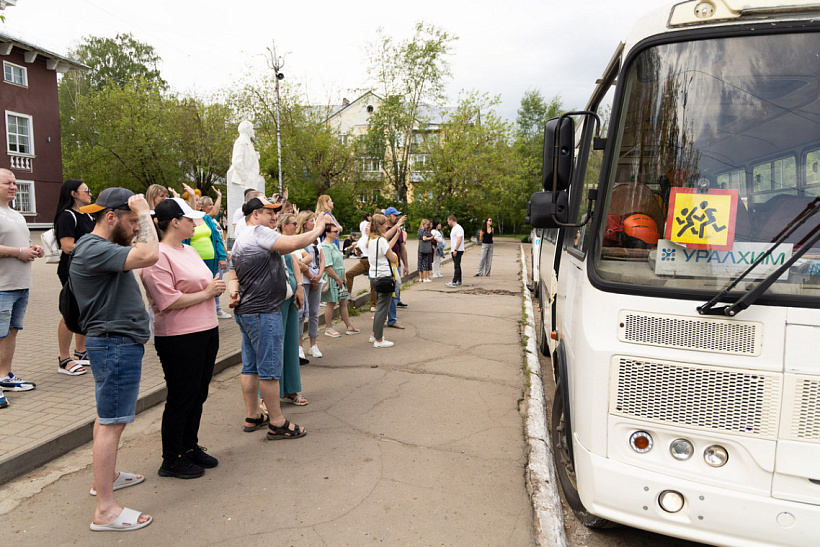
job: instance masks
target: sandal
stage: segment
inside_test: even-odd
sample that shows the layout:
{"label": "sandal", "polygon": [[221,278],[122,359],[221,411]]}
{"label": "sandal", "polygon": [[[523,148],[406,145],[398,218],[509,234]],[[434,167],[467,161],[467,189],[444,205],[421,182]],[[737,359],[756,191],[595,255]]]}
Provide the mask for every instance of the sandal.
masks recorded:
{"label": "sandal", "polygon": [[[58,372],[64,374],[72,376],[77,376],[85,374],[87,371],[82,365],[75,362],[72,358],[61,359],[60,360],[58,356],[59,365]],[[75,363],[71,366],[68,366],[70,363]]]}
{"label": "sandal", "polygon": [[326,329],[324,335],[329,337],[336,338],[340,337],[341,335],[338,331],[331,329]]}
{"label": "sandal", "polygon": [[269,415],[262,412],[259,418],[246,418],[245,422],[248,423],[254,424],[253,426],[249,426],[245,425],[243,428],[243,432],[252,432],[260,429],[268,425],[269,425]]}
{"label": "sandal", "polygon": [[280,400],[284,402],[290,403],[296,406],[305,406],[309,404],[308,400],[300,394],[296,394],[293,396],[287,395]]}
{"label": "sandal", "polygon": [[87,351],[80,352],[74,351],[74,361],[84,366],[90,366],[90,360],[88,356]]}
{"label": "sandal", "polygon": [[290,429],[291,422],[290,423],[287,419],[282,426],[274,426],[272,423],[269,427],[269,430],[266,435],[267,439],[272,441],[286,439],[294,439],[302,437],[306,435],[306,430],[296,424],[292,424],[295,429]]}
{"label": "sandal", "polygon": [[346,335],[352,335],[359,334],[360,332],[360,330],[355,328],[356,327],[351,327],[346,330]]}

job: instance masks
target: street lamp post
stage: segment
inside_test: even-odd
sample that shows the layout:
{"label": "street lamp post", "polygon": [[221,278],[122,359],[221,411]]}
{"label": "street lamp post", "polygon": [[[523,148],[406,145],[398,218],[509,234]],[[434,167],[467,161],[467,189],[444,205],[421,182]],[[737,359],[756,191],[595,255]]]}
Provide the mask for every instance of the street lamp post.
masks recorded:
{"label": "street lamp post", "polygon": [[275,76],[275,89],[276,99],[275,103],[276,111],[276,124],[277,146],[278,168],[278,180],[279,196],[283,196],[282,167],[281,144],[280,115],[280,103],[279,82],[284,79],[284,74],[280,71],[284,64],[284,56],[278,57],[276,53],[275,40],[271,48],[267,48],[269,53],[267,60],[269,68],[273,69]]}

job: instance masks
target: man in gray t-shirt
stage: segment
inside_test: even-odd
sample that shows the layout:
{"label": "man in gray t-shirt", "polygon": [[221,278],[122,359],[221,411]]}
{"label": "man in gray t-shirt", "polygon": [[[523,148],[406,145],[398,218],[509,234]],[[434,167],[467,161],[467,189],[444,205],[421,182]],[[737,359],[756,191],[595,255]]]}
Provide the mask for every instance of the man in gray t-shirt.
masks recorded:
{"label": "man in gray t-shirt", "polygon": [[10,206],[17,193],[16,177],[9,169],[0,169],[0,409],[10,405],[2,390],[15,391],[30,391],[37,385],[14,375],[11,370],[18,332],[23,328],[23,321],[27,307],[29,292],[31,285],[31,264],[33,260],[45,256],[42,247],[30,244],[29,231],[25,218]]}
{"label": "man in gray t-shirt", "polygon": [[116,471],[115,466],[118,443],[126,425],[134,421],[145,343],[148,339],[148,318],[133,270],[153,265],[159,257],[158,239],[145,197],[122,188],[107,188],[100,193],[95,203],[81,208],[81,212],[95,214],[95,230],[79,239],[73,253],[68,275],[80,310],[80,324],[87,329],[86,347],[94,376],[97,416],[94,428],[93,463],[94,481],[92,491],[96,496],[96,508],[91,526],[94,531],[119,530],[135,530],[151,524],[152,517],[118,505],[113,492],[115,484],[120,488],[141,483],[145,477]]}
{"label": "man in gray t-shirt", "polygon": [[[271,228],[276,222],[276,212],[282,205],[268,202],[264,197],[253,197],[243,207],[246,226],[237,237],[232,252],[232,269],[229,274],[228,289],[230,296],[230,307],[236,309],[234,317],[242,332],[242,361],[241,384],[247,412],[244,427],[247,433],[269,425],[267,438],[272,440],[300,438],[306,434],[306,429],[286,420],[281,411],[279,395],[283,357],[284,329],[279,309],[286,296],[286,279],[280,253],[288,253],[302,248],[313,241],[324,231],[325,219],[320,216],[311,232],[290,236],[280,235]],[[260,394],[270,415],[266,416],[259,405],[258,394]]]}

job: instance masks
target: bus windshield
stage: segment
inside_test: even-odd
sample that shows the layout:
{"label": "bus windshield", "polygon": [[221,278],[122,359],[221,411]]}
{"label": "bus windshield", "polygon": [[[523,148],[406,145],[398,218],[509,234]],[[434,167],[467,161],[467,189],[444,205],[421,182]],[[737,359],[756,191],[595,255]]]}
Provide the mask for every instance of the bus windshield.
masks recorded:
{"label": "bus windshield", "polygon": [[708,293],[722,290],[780,238],[783,242],[733,290],[739,294],[752,289],[757,281],[771,274],[801,248],[807,251],[769,288],[768,295],[799,295],[808,306],[820,306],[820,246],[813,237],[820,229],[820,214],[812,214],[820,204],[820,62],[820,32],[806,32],[709,39],[653,46],[639,53],[621,77],[622,92],[617,113],[613,160],[606,179],[607,191],[600,210],[603,217],[592,261],[599,277],[611,282]]}

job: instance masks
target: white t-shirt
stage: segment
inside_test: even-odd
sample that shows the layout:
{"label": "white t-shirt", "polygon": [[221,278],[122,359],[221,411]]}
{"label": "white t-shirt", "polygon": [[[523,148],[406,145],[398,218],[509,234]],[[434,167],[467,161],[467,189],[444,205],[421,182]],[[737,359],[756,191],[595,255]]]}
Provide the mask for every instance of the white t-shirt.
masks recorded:
{"label": "white t-shirt", "polygon": [[368,248],[369,236],[362,235],[357,242],[357,247],[361,252],[360,258],[368,258],[369,254],[368,252]]}
{"label": "white t-shirt", "polygon": [[[450,243],[451,251],[465,251],[464,240],[464,231],[462,227],[458,224],[451,228],[450,237]],[[461,237],[460,245],[456,249],[456,244],[458,241]]]}
{"label": "white t-shirt", "polygon": [[389,250],[388,241],[382,237],[375,239],[370,239],[367,246],[369,257],[373,257],[370,261],[369,276],[372,278],[387,276],[391,275],[390,264],[385,253]]}
{"label": "white t-shirt", "polygon": [[234,234],[234,238],[238,237],[239,233],[246,227],[245,217],[241,207],[233,214]]}

